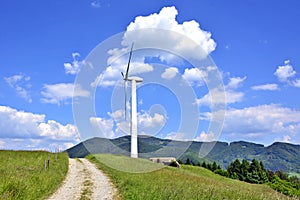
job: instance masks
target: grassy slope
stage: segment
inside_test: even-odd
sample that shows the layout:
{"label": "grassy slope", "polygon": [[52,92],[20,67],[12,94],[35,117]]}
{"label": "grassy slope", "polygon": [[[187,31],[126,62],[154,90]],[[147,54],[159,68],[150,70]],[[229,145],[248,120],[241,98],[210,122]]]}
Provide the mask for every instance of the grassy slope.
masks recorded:
{"label": "grassy slope", "polygon": [[[115,156],[109,155],[95,155],[95,157],[91,156],[88,156],[89,159],[97,164],[111,179],[117,188],[122,199],[288,199],[288,197],[278,193],[266,185],[255,185],[226,178],[215,174],[203,168],[190,166],[184,166],[180,169],[169,167],[148,173],[128,173],[119,171],[108,167],[99,161],[102,161],[107,159],[111,160],[115,159]],[[134,159],[132,165],[135,165],[141,161],[138,159]],[[120,164],[120,157],[116,157],[116,158]]]}
{"label": "grassy slope", "polygon": [[[67,172],[68,168],[68,157],[66,153],[61,153],[57,155],[57,159],[55,162],[55,154],[50,154],[49,152],[37,151],[0,151],[0,163],[1,161],[0,170],[1,177],[0,182],[0,200],[13,199],[44,199],[52,193],[59,187],[65,176]],[[45,171],[44,168],[44,159],[48,160],[48,155],[50,155],[50,168]]]}

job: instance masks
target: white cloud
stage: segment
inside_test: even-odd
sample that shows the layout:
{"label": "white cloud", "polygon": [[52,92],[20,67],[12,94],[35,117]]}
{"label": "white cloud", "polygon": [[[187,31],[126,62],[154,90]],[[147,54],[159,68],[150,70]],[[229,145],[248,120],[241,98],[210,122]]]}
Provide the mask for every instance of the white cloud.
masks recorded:
{"label": "white cloud", "polygon": [[102,5],[101,1],[97,0],[95,0],[91,2],[91,6],[95,8],[101,8],[102,6]]}
{"label": "white cloud", "polygon": [[[176,8],[174,6],[170,7],[165,7],[161,9],[159,13],[154,13],[148,16],[137,16],[134,21],[130,23],[124,36],[123,44],[128,45],[132,43],[132,41],[137,41],[144,44],[158,44],[162,46],[171,47],[183,55],[197,59],[204,58],[213,51],[215,50],[216,44],[212,38],[210,33],[201,29],[199,23],[194,20],[186,21],[182,23],[178,23],[176,19],[178,12]],[[164,35],[160,35],[159,32],[154,33],[155,31],[154,29],[162,29],[176,32],[186,36],[195,42],[197,44],[195,46],[189,45],[185,42],[183,38],[179,38],[174,35]],[[139,33],[135,32],[134,30],[146,29],[151,28],[152,30],[147,33],[143,32]]]}
{"label": "white cloud", "polygon": [[[272,143],[278,138],[282,138],[287,135],[292,138],[298,136],[300,129],[300,111],[295,110],[278,105],[274,104],[268,105],[261,105],[253,107],[248,107],[241,109],[230,109],[226,110],[224,126],[223,127],[223,137],[230,141],[241,140],[249,140],[259,142],[263,140]],[[210,120],[212,113],[204,113],[201,119]],[[219,113],[214,113],[217,115]]]}
{"label": "white cloud", "polygon": [[[244,93],[235,90],[241,87],[243,83],[246,79],[246,77],[240,78],[242,77],[232,77],[231,79],[230,77],[228,84],[224,86],[225,90],[225,91],[222,90],[217,88],[211,89],[208,94],[204,95],[202,98],[196,99],[196,103],[199,105],[205,105],[207,106],[212,105],[225,104],[223,103],[230,104],[241,102],[244,98]],[[211,98],[214,97],[214,99]]]}
{"label": "white cloud", "polygon": [[299,87],[300,89],[300,79],[296,79],[296,80],[292,82],[292,85],[295,87]]}
{"label": "white cloud", "polygon": [[92,6],[90,7],[97,8],[110,7],[110,4],[108,0],[93,0],[90,5]]}
{"label": "white cloud", "polygon": [[[127,119],[127,121],[125,121],[124,110],[116,110],[116,111],[112,113],[108,113],[109,118],[93,117],[89,119],[91,124],[96,128],[98,133],[103,137],[112,138],[124,135],[125,134],[126,135],[130,134],[130,119]],[[164,125],[166,121],[166,117],[163,115],[158,113],[150,114],[149,112],[143,111],[137,113],[137,117],[138,127],[139,134],[143,134],[152,135],[156,134]]]}
{"label": "white cloud", "polygon": [[[125,66],[127,66],[125,62],[122,61],[125,61],[120,59],[118,62],[114,63],[106,68],[104,72],[103,72],[98,76],[96,78],[90,85],[92,87],[100,86],[101,87],[108,87],[116,85],[117,82],[122,78],[121,73],[125,71]],[[131,62],[128,74],[131,76],[135,75],[149,72],[153,71],[153,67],[149,64],[141,62]]]}
{"label": "white cloud", "polygon": [[278,68],[277,68],[275,73],[274,74],[276,77],[277,75],[278,80],[282,82],[284,82],[288,81],[288,79],[295,76],[296,75],[296,71],[293,69],[292,65],[291,65],[289,60],[287,60],[285,61],[283,66],[278,66]]}
{"label": "white cloud", "polygon": [[100,129],[100,133],[99,131],[100,136],[107,138],[114,138],[115,134],[113,128],[114,130],[114,121],[112,119],[108,119],[97,117],[90,117],[90,122],[96,129]]}
{"label": "white cloud", "polygon": [[229,78],[229,82],[226,86],[226,88],[231,89],[235,89],[241,87],[243,83],[246,79],[247,78],[246,76],[242,78],[240,77],[233,77]]}
{"label": "white cloud", "polygon": [[140,62],[134,62],[130,64],[132,65],[131,66],[129,70],[129,76],[145,73],[153,71],[153,69],[152,65],[146,63]]}
{"label": "white cloud", "polygon": [[66,74],[73,74],[71,75],[77,74],[80,70],[82,64],[84,64],[84,61],[78,61],[78,57],[80,57],[80,54],[77,52],[73,53],[72,54],[73,59],[72,63],[64,63],[64,66]]}
{"label": "white cloud", "polygon": [[49,120],[46,122],[40,123],[38,126],[39,135],[43,137],[52,138],[50,139],[57,140],[61,140],[73,138],[77,140],[79,139],[78,131],[76,126],[70,124],[64,125],[63,125],[53,120]]}
{"label": "white cloud", "polygon": [[[88,91],[81,89],[79,85],[75,85],[71,83],[58,83],[60,84],[55,84],[51,85],[45,84],[43,89],[44,89],[41,93],[43,97],[41,100],[45,103],[55,104],[60,105],[61,102],[64,102],[74,97],[87,97],[90,95]],[[74,85],[76,88],[76,93],[74,93]]]}
{"label": "white cloud", "polygon": [[[215,50],[216,44],[212,38],[210,33],[201,29],[199,23],[193,20],[191,21],[186,21],[182,23],[177,22],[176,17],[178,13],[175,7],[163,7],[159,13],[154,13],[147,16],[137,16],[134,21],[129,24],[121,42],[124,48],[115,48],[108,51],[109,58],[107,60],[107,67],[91,84],[92,87],[100,86],[105,87],[113,86],[122,78],[119,72],[125,72],[128,60],[128,55],[125,54],[130,48],[132,43],[134,42],[134,48],[144,47],[148,44],[152,46],[163,46],[167,49],[172,49],[180,55],[185,55],[182,57],[193,58],[199,60],[207,57],[211,52]],[[140,55],[138,53],[133,52],[132,62],[131,60],[129,76],[153,71],[153,67],[147,63],[145,63],[145,55]],[[164,62],[170,62],[177,59],[169,53],[155,51],[157,52],[147,52],[147,57],[155,57]],[[176,69],[172,72],[170,67],[163,74],[163,78],[170,78],[175,75]],[[187,37],[178,37],[179,33]],[[161,33],[162,29],[170,32],[165,32]],[[187,40],[191,40],[196,43],[187,42]],[[142,29],[144,31],[138,31]]]}
{"label": "white cloud", "polygon": [[172,133],[168,133],[164,139],[174,140],[181,141],[189,141],[193,139],[189,138],[186,138],[187,134],[182,133],[178,132],[170,132]]}
{"label": "white cloud", "polygon": [[182,76],[190,85],[195,86],[202,86],[204,84],[204,80],[206,76],[207,78],[207,72],[204,71],[197,68],[193,68],[189,69],[185,69],[185,70]]}
{"label": "white cloud", "polygon": [[252,86],[251,89],[254,90],[268,90],[272,91],[279,90],[278,85],[276,84],[263,84],[265,85],[260,85]]}
{"label": "white cloud", "polygon": [[31,88],[31,84],[29,83],[30,77],[28,76],[23,75],[19,74],[20,75],[16,75],[9,77],[4,77],[4,79],[9,85],[11,87],[16,90],[17,95],[23,98],[29,102],[30,104],[32,101],[32,99],[28,91],[29,88]]}
{"label": "white cloud", "polygon": [[166,68],[165,70],[161,75],[161,77],[165,79],[170,80],[173,78],[179,73],[178,68],[174,67],[168,67],[170,68]]}
{"label": "white cloud", "polygon": [[[5,141],[10,141],[10,144],[7,142],[3,145],[8,148],[26,148],[41,148],[41,145],[50,145],[51,142],[61,144],[61,142],[68,142],[73,144],[79,141],[79,133],[77,129],[74,125],[69,124],[63,125],[53,120],[45,121],[45,115],[32,113],[23,111],[19,111],[10,107],[4,106],[0,106],[0,125],[1,133],[0,137]],[[15,141],[22,141],[23,143],[19,144]],[[50,146],[44,146],[43,148],[47,149]]]}
{"label": "white cloud", "polygon": [[196,141],[209,142],[213,141],[217,141],[218,138],[216,136],[213,132],[207,133],[203,131],[198,135],[200,136],[198,136],[193,140]]}
{"label": "white cloud", "polygon": [[18,111],[9,107],[4,106],[0,106],[0,124],[1,136],[4,137],[19,137],[34,136],[38,136],[39,132],[37,128],[40,123],[44,122],[45,116],[46,115],[40,115],[26,112],[22,111]]}
{"label": "white cloud", "polygon": [[160,127],[164,125],[166,118],[165,120],[165,116],[158,113],[154,113],[154,114],[152,117],[148,112],[144,112],[142,113],[138,113],[138,123],[142,129],[143,128],[155,127],[159,126]]}
{"label": "white cloud", "polygon": [[[199,105],[205,105],[207,106],[212,105],[225,104],[223,103],[230,104],[236,103],[242,101],[244,97],[244,93],[230,90],[228,90],[224,92],[218,89],[211,89],[210,92],[201,98],[200,99],[196,99],[196,103]],[[213,95],[214,99],[212,101],[212,97]]]}

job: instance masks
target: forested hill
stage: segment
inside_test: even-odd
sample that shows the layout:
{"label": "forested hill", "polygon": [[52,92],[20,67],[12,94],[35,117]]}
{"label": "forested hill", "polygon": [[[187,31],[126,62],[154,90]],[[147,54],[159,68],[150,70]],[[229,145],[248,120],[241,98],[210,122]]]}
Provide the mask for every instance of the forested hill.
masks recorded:
{"label": "forested hill", "polygon": [[[211,162],[215,161],[225,169],[228,165],[236,159],[245,159],[251,161],[253,158],[263,162],[266,168],[273,171],[280,170],[287,172],[293,172],[300,173],[300,145],[296,145],[287,143],[281,143],[277,142],[271,145],[266,147],[260,144],[251,143],[249,142],[240,141],[231,143],[221,142],[217,142],[209,153],[204,159],[206,161]],[[102,153],[107,153],[129,155],[130,147],[130,136],[126,136],[114,139],[94,138],[85,141],[67,150],[70,157],[84,157],[89,154]],[[163,139],[147,136],[139,136],[138,144],[139,152],[142,153],[153,152],[168,145],[168,146],[172,145],[172,149],[183,149],[187,144],[187,142],[174,141]],[[204,160],[199,158],[199,151],[204,142],[190,142],[191,145],[179,159],[184,161],[188,158],[195,164],[198,162]],[[166,156],[172,156],[172,151],[170,151]]]}

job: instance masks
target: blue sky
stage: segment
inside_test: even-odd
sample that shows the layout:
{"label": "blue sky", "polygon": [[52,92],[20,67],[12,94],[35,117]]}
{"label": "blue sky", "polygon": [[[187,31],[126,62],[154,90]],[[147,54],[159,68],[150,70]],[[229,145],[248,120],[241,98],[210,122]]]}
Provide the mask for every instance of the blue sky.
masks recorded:
{"label": "blue sky", "polygon": [[[197,70],[185,60],[161,51],[137,50],[133,53],[133,66],[145,80],[140,86],[138,92],[139,125],[141,134],[149,134],[163,138],[180,139],[193,139],[201,141],[220,140],[228,142],[243,140],[269,145],[276,141],[300,144],[300,106],[298,98],[300,91],[300,39],[299,12],[300,4],[297,0],[279,1],[191,1],[187,2],[173,1],[153,1],[149,2],[135,1],[84,0],[78,1],[28,1],[6,0],[0,2],[0,135],[0,148],[9,149],[44,149],[67,148],[91,136],[117,137],[127,133],[128,123],[123,121],[124,115],[122,111],[123,99],[122,77],[118,71],[126,67],[128,56],[128,46],[137,35],[132,34],[122,39],[127,45],[119,45],[114,53],[106,54],[107,66],[94,75],[94,86],[89,89],[74,83],[77,77],[84,73],[83,68],[97,51],[97,46],[116,34],[125,33],[130,29],[137,30],[142,27],[178,31],[204,48],[219,70],[227,103],[227,109],[225,115],[222,109],[213,111],[209,93],[219,95],[219,90],[209,90],[204,79],[206,71]],[[78,115],[85,116],[73,111],[73,99],[91,99],[95,106],[94,115],[87,115],[86,125],[74,120]],[[188,102],[180,108],[180,95],[184,95],[183,90],[177,94],[169,90],[175,85],[180,85],[176,80],[177,75],[185,80],[194,91],[196,96],[193,102]],[[186,117],[192,124],[198,122],[199,127],[191,134],[188,129],[179,130],[179,126],[185,111],[179,109],[198,111]],[[209,124],[212,115],[218,116],[223,113],[225,117],[221,134],[209,129]],[[136,42],[135,49],[143,42],[154,39],[167,47],[177,45],[172,40],[147,36]],[[165,87],[149,83],[152,71],[161,81],[172,81]],[[173,50],[180,55],[188,55],[189,48]],[[118,61],[108,63],[109,57],[117,56],[122,54]],[[105,77],[101,80],[97,79],[101,73]],[[81,105],[75,101],[74,107]],[[117,97],[111,96],[116,91]],[[117,105],[111,106],[112,101]]]}

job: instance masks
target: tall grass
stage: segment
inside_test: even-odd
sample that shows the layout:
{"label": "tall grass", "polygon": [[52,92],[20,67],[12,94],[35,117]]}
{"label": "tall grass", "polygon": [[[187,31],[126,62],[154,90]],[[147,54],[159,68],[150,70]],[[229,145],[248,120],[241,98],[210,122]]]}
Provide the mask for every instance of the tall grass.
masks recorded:
{"label": "tall grass", "polygon": [[[56,155],[48,152],[42,151],[0,151],[0,200],[21,199],[44,199],[50,195],[59,187],[63,180],[67,172],[68,168],[68,157],[66,153],[60,153]],[[50,164],[49,169],[45,170],[44,167],[44,160],[48,160],[48,156],[50,156]]]}
{"label": "tall grass", "polygon": [[[119,196],[123,199],[185,199],[254,199],[288,199],[290,198],[273,190],[266,185],[256,185],[238,181],[220,176],[206,169],[200,167],[184,166],[180,169],[168,167],[148,173],[131,173],[119,171],[108,167],[102,162],[109,156],[111,160],[114,159],[114,155],[94,155],[86,157],[96,163],[111,179],[119,191]],[[132,166],[141,161],[138,159],[132,159]],[[120,160],[119,156],[116,160]]]}

